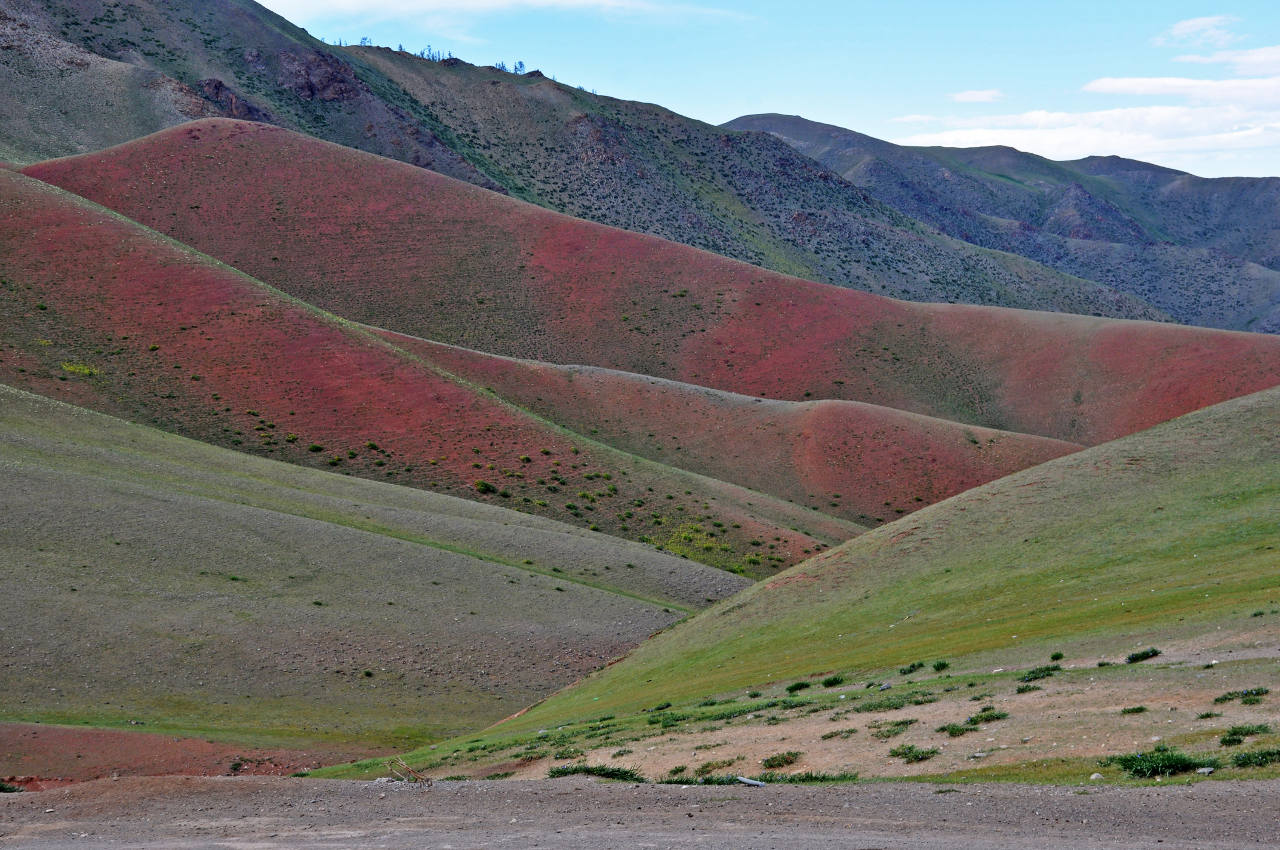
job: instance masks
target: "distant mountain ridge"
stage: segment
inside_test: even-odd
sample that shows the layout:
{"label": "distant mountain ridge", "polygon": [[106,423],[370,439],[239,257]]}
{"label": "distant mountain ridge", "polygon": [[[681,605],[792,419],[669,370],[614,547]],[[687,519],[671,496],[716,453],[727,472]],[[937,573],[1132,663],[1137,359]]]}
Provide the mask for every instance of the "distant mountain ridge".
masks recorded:
{"label": "distant mountain ridge", "polygon": [[384,48],[343,48],[327,45],[250,0],[137,0],[125,7],[109,0],[0,0],[0,100],[7,120],[0,125],[0,158],[23,163],[102,148],[194,118],[221,116],[266,122],[427,168],[579,217],[677,241],[785,273],[909,300],[973,303],[1167,321],[1167,313],[1117,289],[1064,274],[1018,256],[967,245],[901,214],[776,139],[724,131],[653,106],[596,96],[533,72],[521,76],[452,59],[439,62]]}
{"label": "distant mountain ridge", "polygon": [[793,116],[766,114],[740,117],[724,125],[728,129],[763,132],[780,138],[898,210],[968,242],[1025,256],[1060,270],[1129,292],[1188,324],[1261,332],[1280,332],[1280,178],[1201,178],[1173,169],[1114,156],[1096,156],[1060,163],[1002,146],[963,149],[899,146],[849,130]]}

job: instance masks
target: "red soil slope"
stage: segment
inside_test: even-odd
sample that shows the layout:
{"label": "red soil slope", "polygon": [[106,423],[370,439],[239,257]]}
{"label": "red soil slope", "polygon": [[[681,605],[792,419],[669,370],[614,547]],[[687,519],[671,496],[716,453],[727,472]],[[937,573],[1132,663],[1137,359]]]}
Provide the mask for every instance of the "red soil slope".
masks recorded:
{"label": "red soil slope", "polygon": [[[283,459],[480,499],[666,545],[669,550],[716,565],[738,566],[754,555],[753,538],[774,541],[777,564],[796,562],[823,544],[853,535],[857,527],[741,488],[663,467],[576,437],[452,378],[366,332],[316,310],[94,205],[16,173],[0,171],[0,381],[205,440]],[[476,481],[490,482],[498,492],[477,492]]]}
{"label": "red soil slope", "polygon": [[0,723],[0,780],[34,792],[72,783],[115,776],[160,775],[288,775],[324,765],[385,754],[353,746],[323,745],[307,750],[268,748],[249,748],[215,741],[144,732],[25,723]]}
{"label": "red soil slope", "polygon": [[390,341],[543,416],[623,450],[801,503],[858,522],[875,522],[893,518],[1004,475],[1080,449],[1079,445],[1043,438],[964,425],[892,409],[848,401],[793,402],[761,399],[640,375],[592,367],[567,367],[502,357],[385,332]]}
{"label": "red soil slope", "polygon": [[278,129],[243,122],[213,120],[190,123],[101,153],[38,164],[24,171],[122,212],[325,309],[365,323],[480,350],[546,361],[604,366],[775,399],[837,398],[878,404],[953,420],[1089,444],[1108,440],[1212,403],[1280,383],[1280,338],[1166,325],[978,307],[906,303],[790,278],[673,243],[572,219],[425,171]]}

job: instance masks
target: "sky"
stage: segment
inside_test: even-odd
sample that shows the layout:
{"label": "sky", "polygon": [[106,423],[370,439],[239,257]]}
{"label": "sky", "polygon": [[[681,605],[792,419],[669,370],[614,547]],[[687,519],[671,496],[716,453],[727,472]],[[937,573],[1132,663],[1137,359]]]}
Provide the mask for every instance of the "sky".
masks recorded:
{"label": "sky", "polygon": [[967,0],[891,2],[816,0],[723,2],[719,0],[258,0],[327,42],[371,43],[418,52],[426,47],[478,64],[521,62],[561,81],[614,97],[655,103],[715,125],[741,115],[766,112],[796,114],[902,144],[964,146],[1004,144],[1059,160],[1112,153],[1209,176],[1280,176],[1280,2],[1259,0],[1109,0]]}

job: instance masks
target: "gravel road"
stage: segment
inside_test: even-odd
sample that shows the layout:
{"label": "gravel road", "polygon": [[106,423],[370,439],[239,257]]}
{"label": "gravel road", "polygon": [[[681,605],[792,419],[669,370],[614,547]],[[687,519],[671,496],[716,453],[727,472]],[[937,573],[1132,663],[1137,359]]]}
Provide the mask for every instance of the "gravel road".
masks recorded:
{"label": "gravel road", "polygon": [[438,782],[430,789],[398,783],[345,782],[265,777],[142,777],[104,780],[42,792],[0,795],[0,846],[30,848],[292,848],[299,847],[456,848],[754,848],[953,848],[957,850],[1038,847],[1119,848],[1228,848],[1278,846],[1277,811],[1280,781],[1175,783],[1141,788],[873,783],[828,787],[686,787],[608,783],[590,780]]}

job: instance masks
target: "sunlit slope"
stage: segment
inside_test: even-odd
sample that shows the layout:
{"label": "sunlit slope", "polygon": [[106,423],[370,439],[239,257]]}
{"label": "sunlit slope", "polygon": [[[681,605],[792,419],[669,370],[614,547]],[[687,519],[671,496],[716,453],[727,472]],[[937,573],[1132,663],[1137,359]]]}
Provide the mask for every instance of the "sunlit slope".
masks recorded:
{"label": "sunlit slope", "polygon": [[592,670],[693,608],[739,589],[747,580],[622,541],[496,507],[267,460],[215,447],[0,386],[0,572],[5,590],[1,604],[0,717],[113,724],[136,720],[155,727],[274,737],[299,743],[324,739],[400,745],[489,723]]}
{"label": "sunlit slope", "polygon": [[540,705],[513,723],[511,729],[544,727],[593,712],[634,712],[661,701],[680,701],[832,670],[876,674],[918,659],[942,658],[1000,666],[1043,663],[1051,649],[1102,656],[1171,640],[1223,642],[1260,626],[1247,612],[1269,603],[1280,589],[1280,428],[1280,390],[1271,390],[1224,403],[1120,440],[1058,459],[956,496],[858,538],[740,594],[644,644],[624,661]]}
{"label": "sunlit slope", "polygon": [[387,339],[538,414],[628,452],[762,491],[858,522],[878,522],[891,519],[990,480],[1082,448],[1077,444],[965,425],[857,402],[831,400],[796,402],[755,398],[663,379],[595,367],[561,366],[503,357],[388,333]]}
{"label": "sunlit slope", "polygon": [[159,229],[298,297],[351,319],[413,335],[509,356],[608,367],[774,399],[835,398],[878,404],[956,421],[1090,444],[1113,438],[1200,407],[1280,382],[1280,339],[1149,323],[979,307],[907,303],[787,277],[680,245],[567,217],[410,166],[261,125],[220,120],[185,125],[102,153],[39,164],[25,170]]}
{"label": "sunlit slope", "polygon": [[[296,300],[86,201],[12,172],[0,174],[0,375],[17,386],[228,447],[298,463],[459,495],[658,544],[697,560],[740,570],[755,549],[749,541],[767,538],[788,566],[823,545],[852,537],[859,527],[760,494],[618,452],[517,409],[352,325]],[[660,516],[634,518],[638,501]]]}

